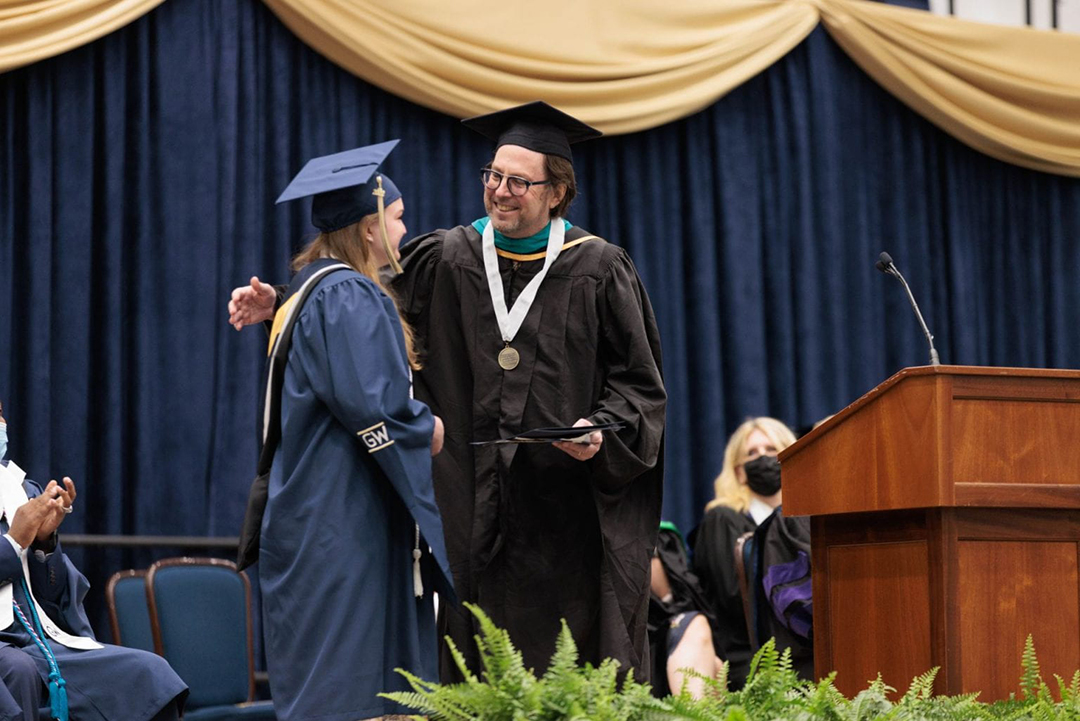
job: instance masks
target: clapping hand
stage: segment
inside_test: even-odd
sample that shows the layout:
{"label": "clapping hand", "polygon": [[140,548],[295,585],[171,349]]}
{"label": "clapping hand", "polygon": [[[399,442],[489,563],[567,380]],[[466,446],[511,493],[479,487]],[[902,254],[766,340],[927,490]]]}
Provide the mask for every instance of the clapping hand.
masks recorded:
{"label": "clapping hand", "polygon": [[52,479],[39,497],[45,497],[49,499],[48,512],[44,518],[36,534],[36,539],[43,542],[48,540],[56,530],[73,507],[76,492],[74,483],[70,477],[63,477],[63,487]]}
{"label": "clapping hand", "polygon": [[64,477],[64,486],[60,486],[55,480],[50,481],[41,494],[29,500],[17,509],[10,523],[8,534],[23,548],[29,547],[35,540],[46,541],[52,536],[71,508],[76,494],[74,483],[69,477]]}

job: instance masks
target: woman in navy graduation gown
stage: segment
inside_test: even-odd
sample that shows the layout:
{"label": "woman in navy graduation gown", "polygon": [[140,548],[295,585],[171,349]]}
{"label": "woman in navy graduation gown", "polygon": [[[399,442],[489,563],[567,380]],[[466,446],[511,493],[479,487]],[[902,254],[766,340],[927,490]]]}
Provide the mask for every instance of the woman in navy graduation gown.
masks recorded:
{"label": "woman in navy graduation gown", "polygon": [[[312,221],[321,232],[294,260],[295,277],[290,293],[320,268],[340,262],[350,267],[321,277],[298,312],[284,377],[281,406],[282,435],[271,470],[268,501],[262,527],[259,571],[263,597],[268,667],[275,708],[280,720],[353,721],[404,712],[402,708],[376,694],[408,688],[394,669],[399,666],[432,681],[438,677],[432,590],[449,588],[442,527],[432,490],[431,457],[441,444],[441,422],[411,395],[411,369],[418,366],[409,331],[379,279],[379,267],[396,262],[397,246],[405,232],[402,197],[387,176],[371,175],[396,141],[310,161],[277,202],[314,194]],[[381,222],[375,190],[384,189],[385,223]]]}

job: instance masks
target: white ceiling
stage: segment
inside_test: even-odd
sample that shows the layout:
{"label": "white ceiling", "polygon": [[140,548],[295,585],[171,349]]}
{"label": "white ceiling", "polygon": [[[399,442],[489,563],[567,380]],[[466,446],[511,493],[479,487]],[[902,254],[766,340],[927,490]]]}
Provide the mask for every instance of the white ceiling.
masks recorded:
{"label": "white ceiling", "polygon": [[[1052,29],[1053,5],[1057,4],[1057,29],[1080,34],[1080,0],[952,0],[951,4],[956,16],[977,21],[1017,26],[1025,25],[1029,6],[1032,27],[1043,29]],[[940,14],[949,14],[950,0],[929,0],[931,11]]]}

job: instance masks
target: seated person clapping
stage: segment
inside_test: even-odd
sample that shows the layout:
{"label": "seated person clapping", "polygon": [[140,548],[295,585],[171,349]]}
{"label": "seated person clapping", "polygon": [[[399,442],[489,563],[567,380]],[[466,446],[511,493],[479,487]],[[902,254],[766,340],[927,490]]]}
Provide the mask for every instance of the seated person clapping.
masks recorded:
{"label": "seated person clapping", "polygon": [[0,542],[0,675],[5,685],[0,691],[0,719],[35,721],[48,718],[70,721],[162,721],[179,718],[188,688],[162,657],[143,651],[97,643],[81,603],[90,585],[61,551],[56,531],[71,510],[76,496],[74,481],[65,477],[62,484],[52,481],[43,489],[28,478],[14,462],[4,461],[7,451],[7,426],[0,407],[0,500],[4,540]]}

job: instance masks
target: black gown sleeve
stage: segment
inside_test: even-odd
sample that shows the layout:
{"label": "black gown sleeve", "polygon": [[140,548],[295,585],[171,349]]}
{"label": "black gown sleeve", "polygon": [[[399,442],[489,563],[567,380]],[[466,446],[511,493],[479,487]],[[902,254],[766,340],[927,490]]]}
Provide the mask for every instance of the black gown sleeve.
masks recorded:
{"label": "black gown sleeve", "polygon": [[601,334],[599,349],[602,384],[597,406],[589,416],[594,423],[623,422],[624,428],[616,433],[606,434],[602,446],[593,463],[594,479],[600,487],[612,492],[656,466],[662,448],[667,396],[663,385],[660,339],[650,301],[632,262],[621,248],[610,246],[612,258],[598,288],[598,305]]}
{"label": "black gown sleeve", "polygon": [[411,240],[401,248],[401,259],[402,273],[395,276],[391,282],[391,288],[399,307],[414,330],[420,335],[424,335],[432,293],[435,282],[435,275],[442,258],[442,243],[446,231],[437,230]]}
{"label": "black gown sleeve", "polygon": [[734,549],[738,538],[745,533],[754,530],[753,522],[729,508],[718,507],[707,512],[698,529],[695,541],[693,560],[694,571],[700,580],[715,616],[743,619],[742,601],[734,561]]}

